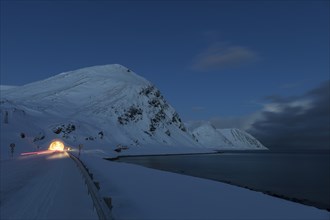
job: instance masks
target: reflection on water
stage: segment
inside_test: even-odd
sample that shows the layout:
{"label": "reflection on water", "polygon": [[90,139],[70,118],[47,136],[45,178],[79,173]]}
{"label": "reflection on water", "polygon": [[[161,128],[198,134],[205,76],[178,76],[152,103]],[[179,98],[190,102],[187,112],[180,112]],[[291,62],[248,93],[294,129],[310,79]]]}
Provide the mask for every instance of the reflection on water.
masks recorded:
{"label": "reflection on water", "polygon": [[330,158],[330,154],[312,154],[258,153],[223,153],[225,154],[201,155],[150,156],[140,157],[128,157],[120,158],[119,161],[137,164],[152,168],[164,170],[194,176],[225,182],[249,188],[309,205],[315,206],[319,208],[330,210],[330,175],[329,170]]}

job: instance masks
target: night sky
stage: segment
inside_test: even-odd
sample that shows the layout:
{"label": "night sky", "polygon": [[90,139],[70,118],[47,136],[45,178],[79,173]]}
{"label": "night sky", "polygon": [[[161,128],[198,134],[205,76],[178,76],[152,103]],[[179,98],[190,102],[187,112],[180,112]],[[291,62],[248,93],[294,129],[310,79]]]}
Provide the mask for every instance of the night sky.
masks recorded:
{"label": "night sky", "polygon": [[292,148],[309,147],[328,149],[330,134],[329,121],[329,1],[136,1],[5,1],[1,0],[1,85],[21,85],[50,77],[59,73],[90,66],[117,63],[124,65],[155,84],[185,121],[210,120],[217,128],[236,127],[249,131],[267,145]]}

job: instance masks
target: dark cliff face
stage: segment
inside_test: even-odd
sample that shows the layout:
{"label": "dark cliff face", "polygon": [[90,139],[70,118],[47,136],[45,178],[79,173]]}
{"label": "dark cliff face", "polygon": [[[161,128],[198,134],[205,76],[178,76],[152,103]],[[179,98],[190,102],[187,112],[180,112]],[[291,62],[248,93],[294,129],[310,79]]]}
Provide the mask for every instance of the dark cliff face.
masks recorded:
{"label": "dark cliff face", "polygon": [[171,136],[171,131],[174,127],[178,128],[182,132],[186,133],[189,135],[186,128],[177,112],[169,105],[159,90],[153,85],[149,84],[141,87],[138,93],[138,97],[136,100],[132,100],[132,104],[128,107],[120,110],[116,110],[116,112],[119,116],[117,117],[118,123],[122,126],[128,126],[137,123],[142,125],[141,130],[142,128],[143,132],[151,137],[159,132],[165,134],[169,137]]}

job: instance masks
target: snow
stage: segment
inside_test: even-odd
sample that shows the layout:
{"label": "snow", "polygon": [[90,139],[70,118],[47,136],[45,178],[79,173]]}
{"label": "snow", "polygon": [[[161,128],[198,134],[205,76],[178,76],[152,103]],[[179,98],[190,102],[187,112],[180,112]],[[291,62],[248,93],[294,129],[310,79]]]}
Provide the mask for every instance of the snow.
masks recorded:
{"label": "snow", "polygon": [[224,148],[228,148],[232,147],[232,145],[229,140],[220,133],[212,126],[210,122],[204,122],[198,126],[193,129],[192,132],[201,144],[209,148],[216,148],[220,146]]}
{"label": "snow", "polygon": [[[0,104],[1,114],[1,143],[2,147],[1,152],[2,157],[8,158],[8,145],[14,141],[17,146],[15,151],[20,152],[40,148],[46,149],[53,139],[62,139],[66,145],[75,147],[82,143],[85,149],[94,150],[96,145],[98,150],[102,150],[112,157],[116,157],[120,155],[153,154],[202,152],[211,152],[215,149],[255,149],[255,147],[245,142],[241,142],[236,147],[223,135],[214,128],[200,127],[197,134],[187,128],[183,123],[173,107],[168,103],[161,93],[152,83],[125,67],[118,64],[89,67],[59,74],[47,79],[1,91],[1,100]],[[126,146],[127,150],[119,152],[114,151],[119,145]],[[21,133],[25,134],[26,138],[21,138]]]}
{"label": "snow", "polygon": [[[29,142],[29,145],[40,145],[46,148],[51,140],[57,138],[65,139],[66,144],[76,146],[81,143],[87,148],[92,148],[96,145],[105,151],[112,152],[118,144],[125,145],[131,148],[143,146],[156,146],[160,145],[173,147],[178,146],[200,147],[189,132],[185,130],[183,123],[173,107],[168,104],[158,89],[154,87],[151,83],[139,76],[129,69],[118,64],[112,65],[96,66],[63,73],[50,78],[1,92],[1,121],[11,133],[27,133],[32,140],[42,132],[45,139]],[[60,126],[64,127],[74,125],[75,130],[69,131],[63,131],[58,134],[54,133],[54,129]],[[28,124],[35,132],[30,132],[28,128],[22,128],[17,124]],[[9,139],[1,141],[8,147]],[[19,116],[17,112],[22,112]],[[102,138],[99,133],[103,133]],[[2,135],[7,139],[7,135]]]}
{"label": "snow", "polygon": [[255,138],[250,134],[242,130],[233,128],[234,129],[217,129],[217,131],[227,138],[233,145],[236,148],[246,149],[250,149],[254,148],[255,149],[259,149],[263,150],[268,149],[263,145]]}
{"label": "snow", "polygon": [[206,121],[198,121],[186,123],[187,127],[191,130],[192,134],[196,137],[200,144],[207,148],[215,149],[232,150],[265,150],[269,149],[263,145],[255,138],[251,135],[244,131],[235,128],[229,129],[216,129],[210,122]]}
{"label": "snow", "polygon": [[[214,181],[151,169],[135,165],[104,160],[94,152],[82,152],[81,159],[93,175],[95,181],[100,182],[100,194],[104,197],[112,197],[112,214],[115,219],[211,219],[297,219],[329,219],[329,212],[284,200],[242,188]],[[1,219],[98,219],[97,215],[93,209],[92,201],[88,193],[80,172],[71,159],[64,153],[54,153],[56,154],[36,155],[19,157],[15,159],[1,160],[1,185],[0,209]]]}
{"label": "snow", "polygon": [[[36,219],[53,218],[96,219],[97,215],[93,210],[92,203],[79,171],[70,158],[64,155],[40,155],[21,157],[19,153],[47,149],[52,140],[59,139],[77,155],[77,145],[83,144],[81,158],[100,183],[102,195],[113,199],[113,216],[118,219],[277,219],[329,219],[329,213],[320,210],[218,182],[145,168],[139,166],[108,161],[101,159],[126,155],[202,153],[212,152],[216,149],[256,149],[256,140],[250,135],[238,130],[219,131],[209,124],[202,124],[190,130],[184,125],[173,107],[169,105],[158,89],[149,82],[125,67],[118,64],[92,67],[63,73],[47,79],[22,86],[11,88],[1,87],[0,107],[1,111],[1,140],[0,144],[1,186],[1,219],[38,218]],[[10,158],[9,143],[15,143],[14,158]]]}
{"label": "snow", "polygon": [[83,154],[82,159],[94,176],[96,180],[100,182],[101,192],[102,196],[112,197],[113,205],[112,213],[115,219],[151,219],[155,220],[160,219],[261,219],[265,220],[270,219],[329,219],[329,212],[296,203],[273,197],[246,189],[214,181],[157,170],[152,169],[130,164],[107,161],[91,154]]}
{"label": "snow", "polygon": [[1,160],[1,198],[0,209],[1,219],[93,219],[98,219],[96,212],[94,212],[92,200],[88,194],[87,188],[78,169],[72,160],[64,153],[57,153],[53,154],[39,155],[20,157],[15,159]]}

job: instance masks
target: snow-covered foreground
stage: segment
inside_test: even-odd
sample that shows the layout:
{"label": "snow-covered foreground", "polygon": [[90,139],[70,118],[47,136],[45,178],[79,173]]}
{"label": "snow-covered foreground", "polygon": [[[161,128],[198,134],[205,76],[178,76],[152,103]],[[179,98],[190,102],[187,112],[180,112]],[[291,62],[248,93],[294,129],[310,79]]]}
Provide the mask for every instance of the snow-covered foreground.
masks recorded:
{"label": "snow-covered foreground", "polygon": [[[91,152],[80,155],[82,160],[94,176],[95,180],[100,182],[102,196],[111,197],[113,202],[112,216],[116,219],[206,219],[296,219],[329,219],[329,212],[306,206],[226,184],[199,178],[187,176],[146,168],[136,165],[107,161]],[[66,153],[34,155],[5,160],[1,160],[1,202],[0,207],[1,219],[98,219],[97,215],[93,208],[92,202],[79,170]]]}
{"label": "snow-covered foreground", "polygon": [[108,161],[90,155],[84,154],[82,159],[94,176],[100,182],[101,192],[104,196],[111,196],[113,201],[113,206],[112,213],[115,219],[215,219],[261,219],[265,220],[270,219],[306,219],[310,220],[323,219],[329,219],[329,212],[277,198],[242,188],[214,181],[171,173],[147,168],[135,165]]}
{"label": "snow-covered foreground", "polygon": [[93,209],[93,204],[83,179],[79,171],[74,162],[70,159],[66,153],[55,153],[53,154],[35,155],[0,161],[1,171],[1,180],[0,219],[98,219],[97,213]]}

